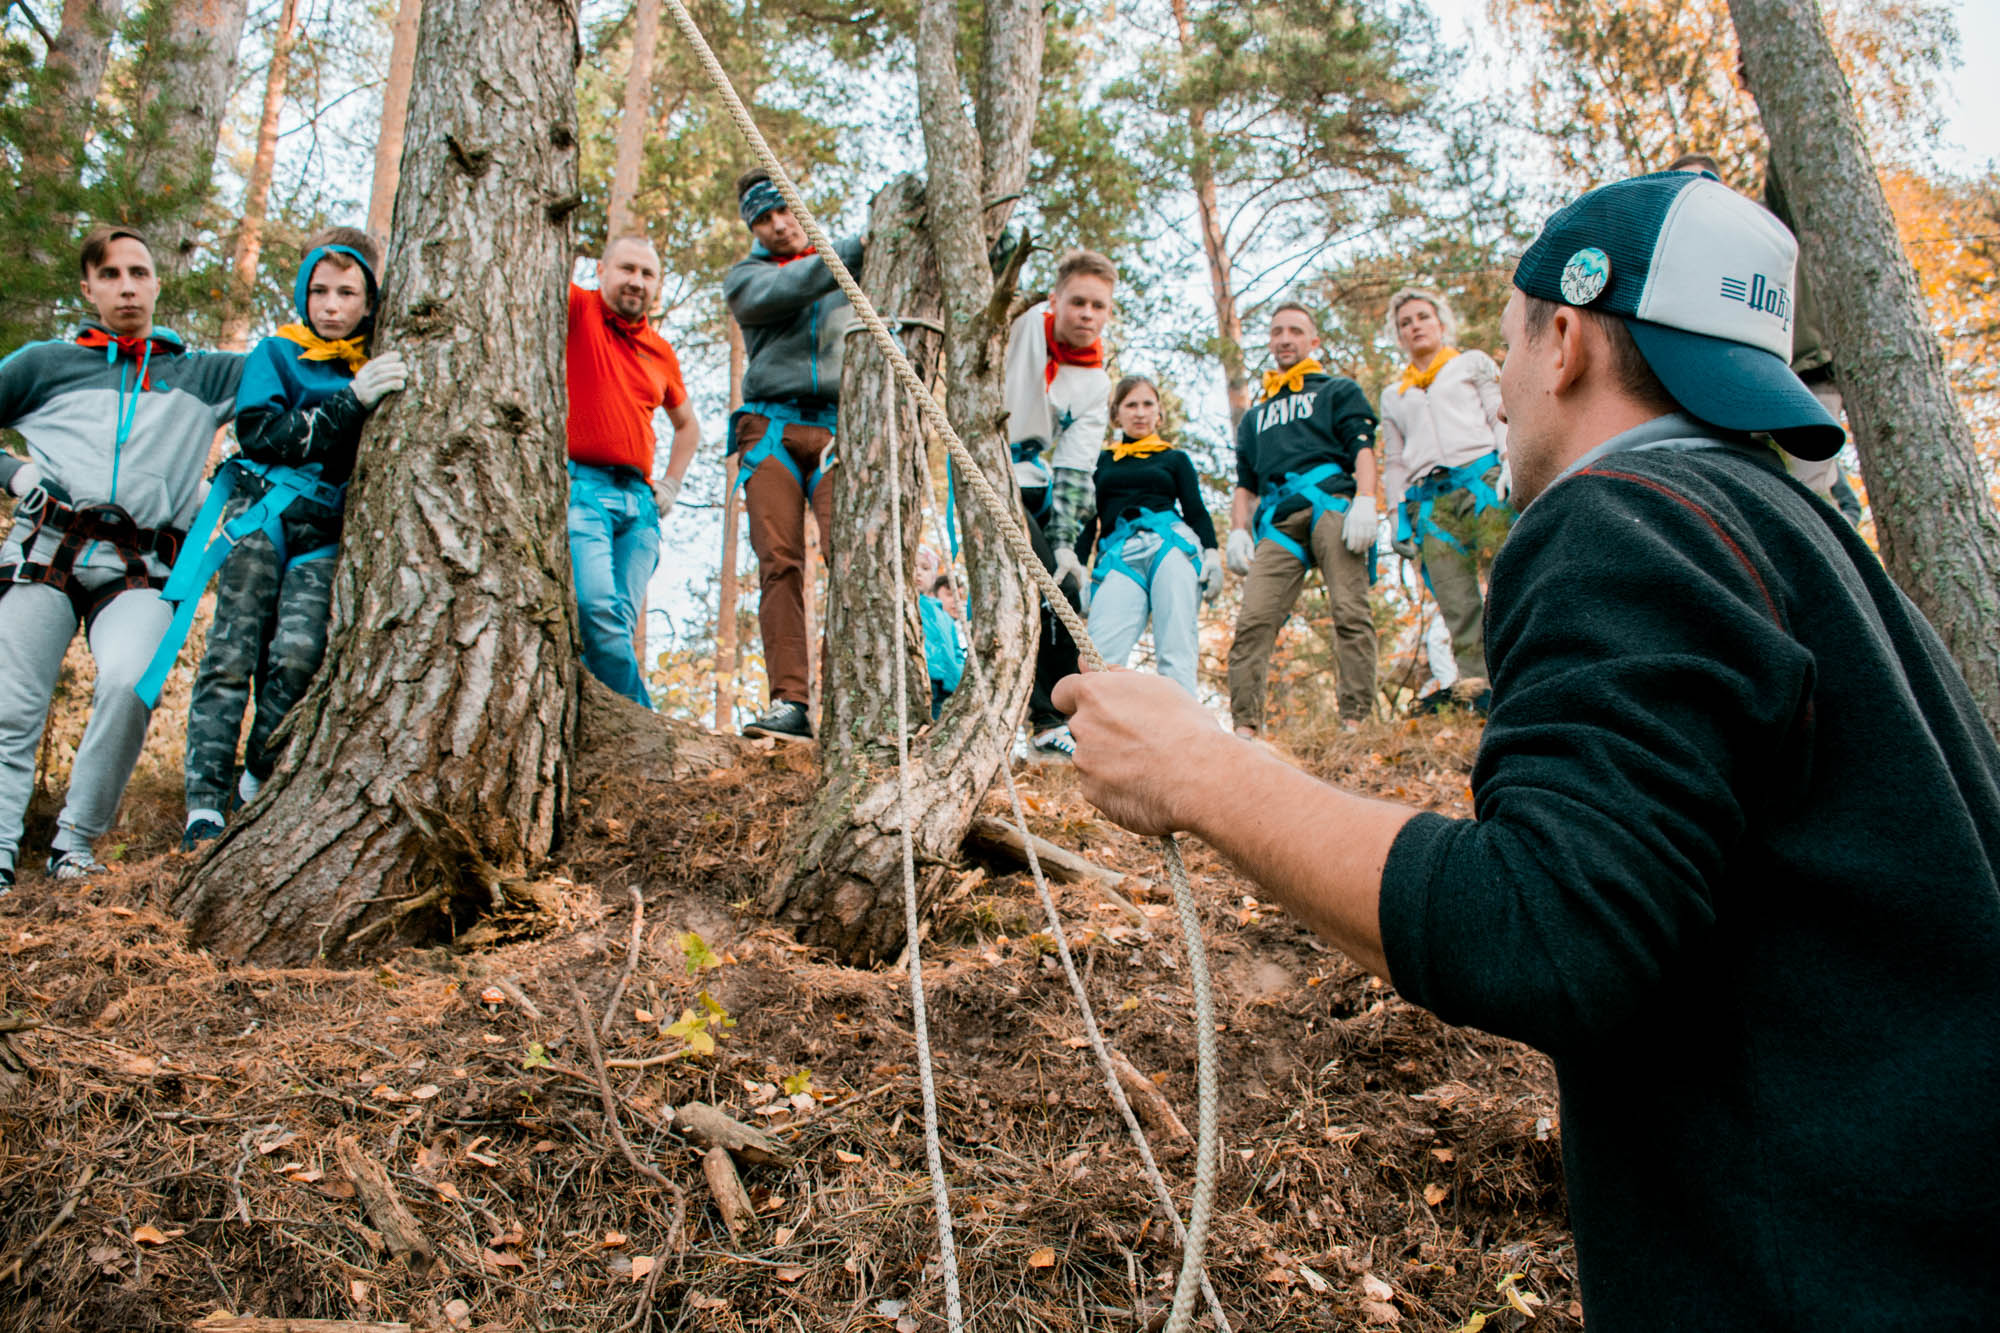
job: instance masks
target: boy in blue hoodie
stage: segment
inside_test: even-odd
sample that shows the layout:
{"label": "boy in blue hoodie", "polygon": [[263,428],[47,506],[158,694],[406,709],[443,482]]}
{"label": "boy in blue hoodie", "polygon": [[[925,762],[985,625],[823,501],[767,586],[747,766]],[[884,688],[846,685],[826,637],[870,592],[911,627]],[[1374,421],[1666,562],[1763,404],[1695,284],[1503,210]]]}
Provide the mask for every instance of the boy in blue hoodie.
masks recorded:
{"label": "boy in blue hoodie", "polygon": [[[239,804],[251,800],[276,763],[271,738],[281,720],[303,694],[323,659],[345,492],[366,418],[387,393],[403,388],[407,372],[399,354],[368,355],[377,295],[378,248],[372,238],[358,229],[336,226],[313,238],[295,283],[294,302],[301,319],[261,341],[248,358],[235,410],[240,455],[227,461],[215,489],[235,493],[208,511],[220,511],[228,554],[221,567],[215,612],[190,703],[185,779],[187,813],[184,850],[220,835],[233,790]],[[238,740],[253,684],[256,702],[240,780],[236,770]],[[199,567],[178,591],[190,609],[203,581]]]}

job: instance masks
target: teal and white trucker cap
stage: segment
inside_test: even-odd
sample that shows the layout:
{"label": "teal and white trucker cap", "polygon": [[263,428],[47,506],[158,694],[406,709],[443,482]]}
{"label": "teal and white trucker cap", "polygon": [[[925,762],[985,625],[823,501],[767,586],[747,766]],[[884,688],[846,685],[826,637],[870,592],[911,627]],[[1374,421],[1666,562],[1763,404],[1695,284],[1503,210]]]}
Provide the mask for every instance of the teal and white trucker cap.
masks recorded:
{"label": "teal and white trucker cap", "polygon": [[1609,184],[1587,193],[1555,213],[1519,261],[1512,283],[1527,295],[1617,316],[1625,322],[1648,365],[1687,414],[1723,430],[1766,433],[1791,454],[1815,460],[1831,457],[1845,441],[1840,427],[1791,369],[1797,241],[1775,216],[1705,173],[1663,172]]}

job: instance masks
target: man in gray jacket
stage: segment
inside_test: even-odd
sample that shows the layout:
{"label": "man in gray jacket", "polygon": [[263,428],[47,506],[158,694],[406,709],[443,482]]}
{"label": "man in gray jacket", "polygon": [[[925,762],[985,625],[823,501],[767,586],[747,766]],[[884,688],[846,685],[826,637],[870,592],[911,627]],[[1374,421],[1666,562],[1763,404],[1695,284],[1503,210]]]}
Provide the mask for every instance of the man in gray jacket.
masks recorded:
{"label": "man in gray jacket", "polygon": [[0,425],[17,430],[26,441],[26,461],[0,452],[0,486],[17,498],[12,527],[0,549],[0,891],[11,888],[39,743],[64,655],[80,623],[85,629],[97,672],[90,719],[76,755],[48,869],[58,880],[83,879],[98,870],[92,843],[110,827],[144,740],[151,712],[134,690],[173,616],[159,592],[204,496],[203,473],[216,429],[233,418],[243,359],[239,354],[189,353],[175,334],[152,323],[160,284],[146,242],[131,229],[99,227],[85,239],[81,250],[82,294],[97,310],[72,340],[31,343],[0,362]]}
{"label": "man in gray jacket", "polygon": [[[804,609],[805,512],[809,506],[818,526],[822,554],[831,552],[832,490],[822,480],[832,463],[844,339],[854,313],[766,171],[758,167],[738,180],[739,212],[755,239],[748,256],[733,265],[724,279],[725,300],[744,334],[748,356],[742,387],[744,403],[730,418],[729,450],[742,455],[736,484],[744,486],[751,541],[759,561],[760,629],[770,688],[770,707],[744,728],[744,734],[794,742],[811,740],[809,658]],[[863,249],[860,239],[848,239],[836,246],[841,260],[859,276]]]}

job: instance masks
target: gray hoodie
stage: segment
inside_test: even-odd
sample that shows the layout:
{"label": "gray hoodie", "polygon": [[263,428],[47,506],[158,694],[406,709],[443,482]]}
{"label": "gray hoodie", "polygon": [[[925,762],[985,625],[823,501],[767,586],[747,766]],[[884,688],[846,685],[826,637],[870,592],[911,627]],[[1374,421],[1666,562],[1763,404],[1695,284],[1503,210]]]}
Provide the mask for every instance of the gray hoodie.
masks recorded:
{"label": "gray hoodie", "polygon": [[[724,295],[732,315],[743,329],[748,357],[743,384],[745,402],[801,400],[810,404],[836,403],[839,397],[844,337],[853,320],[853,310],[824,264],[811,254],[779,261],[759,244],[754,244],[749,255],[733,264],[724,279]],[[858,237],[836,242],[836,254],[859,276],[864,246]]]}

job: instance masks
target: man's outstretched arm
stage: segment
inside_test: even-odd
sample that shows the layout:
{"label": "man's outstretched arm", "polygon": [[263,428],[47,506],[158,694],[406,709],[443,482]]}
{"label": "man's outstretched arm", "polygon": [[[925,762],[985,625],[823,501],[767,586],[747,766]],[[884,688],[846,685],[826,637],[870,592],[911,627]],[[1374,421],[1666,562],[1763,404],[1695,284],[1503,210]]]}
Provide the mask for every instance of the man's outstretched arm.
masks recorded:
{"label": "man's outstretched arm", "polygon": [[1210,715],[1176,683],[1149,673],[1115,671],[1068,677],[1057,685],[1053,702],[1068,715],[1077,744],[1076,764],[1085,797],[1119,823],[1140,833],[1192,832],[1214,847],[1315,932],[1373,973],[1388,979],[1379,919],[1382,876],[1392,842],[1416,809],[1345,793],[1286,765],[1261,747],[1221,732]]}

